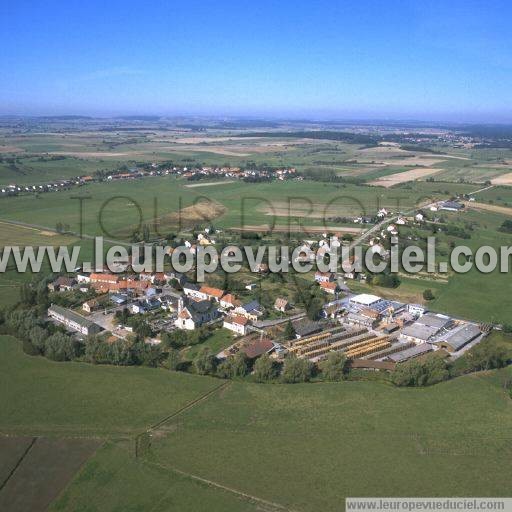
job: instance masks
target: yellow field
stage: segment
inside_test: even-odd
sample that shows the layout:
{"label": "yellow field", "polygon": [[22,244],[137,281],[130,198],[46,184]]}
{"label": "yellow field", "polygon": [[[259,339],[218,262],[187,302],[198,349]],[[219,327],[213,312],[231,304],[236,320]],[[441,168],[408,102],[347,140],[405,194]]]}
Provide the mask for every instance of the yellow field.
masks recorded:
{"label": "yellow field", "polygon": [[475,209],[488,211],[505,215],[512,216],[512,208],[503,206],[493,205],[484,203],[474,202],[464,202],[466,207]]}
{"label": "yellow field", "polygon": [[492,179],[491,182],[494,185],[505,185],[512,186],[512,172],[497,177]]}
{"label": "yellow field", "polygon": [[420,168],[393,174],[379,178],[368,183],[371,185],[380,186],[387,188],[391,187],[397,184],[420,179],[443,171],[443,169],[425,168]]}

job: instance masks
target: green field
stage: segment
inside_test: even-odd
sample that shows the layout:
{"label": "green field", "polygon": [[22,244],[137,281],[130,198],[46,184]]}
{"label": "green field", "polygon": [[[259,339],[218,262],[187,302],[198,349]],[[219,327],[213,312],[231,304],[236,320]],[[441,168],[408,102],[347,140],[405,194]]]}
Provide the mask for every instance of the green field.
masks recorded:
{"label": "green field", "polygon": [[0,341],[1,370],[0,379],[3,405],[0,412],[0,432],[37,435],[82,435],[86,436],[107,435],[126,435],[141,431],[219,384],[216,380],[184,374],[139,367],[135,368],[98,366],[83,363],[59,364],[40,357],[28,357],[23,354],[19,343],[11,337],[1,336]]}
{"label": "green field", "polygon": [[[505,372],[461,378],[432,388],[417,390],[398,390],[380,383],[364,382],[286,386],[233,383],[225,390],[185,413],[167,428],[167,435],[154,437],[149,455],[137,463],[130,460],[125,447],[111,445],[100,451],[57,502],[54,510],[73,510],[73,506],[87,502],[91,510],[113,510],[131,505],[143,509],[151,503],[154,511],[165,511],[172,504],[179,504],[183,510],[200,510],[204,499],[212,499],[212,510],[253,510],[251,501],[242,508],[239,499],[245,494],[295,511],[341,510],[344,496],[506,496],[510,492],[508,471],[511,449],[512,408],[510,399],[500,387]],[[228,494],[218,486],[230,489]]]}
{"label": "green field", "polygon": [[[71,231],[78,232],[80,228],[80,202],[79,197],[83,197],[83,232],[92,235],[100,235],[128,239],[140,223],[149,224],[154,235],[163,235],[180,225],[180,219],[175,213],[200,201],[218,203],[224,207],[224,213],[213,219],[215,225],[226,228],[260,225],[262,230],[271,229],[273,224],[286,226],[288,218],[305,226],[314,225],[322,226],[322,218],[326,218],[324,225],[332,225],[327,218],[334,216],[374,215],[379,207],[387,207],[395,211],[412,209],[436,198],[445,198],[451,194],[472,192],[474,185],[425,183],[415,183],[392,189],[352,185],[338,185],[329,183],[288,181],[275,183],[249,184],[241,182],[225,183],[219,186],[191,188],[186,186],[191,182],[170,177],[156,177],[140,180],[92,184],[76,190],[17,197],[3,198],[0,202],[0,218],[32,223],[52,228],[59,222],[69,225]],[[207,223],[209,219],[200,217],[192,222],[186,210],[181,217],[181,226]]]}
{"label": "green field", "polygon": [[202,510],[208,502],[210,510],[226,511],[253,510],[278,510],[277,505],[296,511],[339,510],[345,496],[504,496],[510,493],[508,469],[511,455],[512,401],[501,384],[512,377],[511,369],[471,375],[424,389],[399,389],[378,381],[285,385],[233,382],[175,417],[154,431],[149,452],[135,460],[133,435],[222,383],[218,380],[154,369],[99,367],[76,363],[56,363],[24,355],[15,339],[2,336],[0,345],[2,365],[2,401],[5,405],[0,414],[0,432],[96,437],[107,436],[111,439],[88,462],[54,504],[52,510],[76,511],[143,510]]}
{"label": "green field", "polygon": [[[25,435],[49,439],[27,459],[23,474],[28,482],[34,472],[44,476],[51,461],[66,470],[58,444],[78,437],[103,444],[80,470],[81,457],[71,460],[65,478],[74,478],[49,508],[54,512],[180,511],[257,512],[342,510],[345,496],[510,496],[510,462],[512,454],[512,400],[502,384],[512,378],[512,368],[461,377],[429,388],[396,388],[376,374],[374,380],[296,385],[256,384],[248,380],[229,381],[142,367],[95,366],[83,363],[58,363],[24,354],[17,339],[0,335],[0,433],[20,441],[0,444],[7,457],[0,466],[0,478],[11,470],[30,441]],[[166,130],[147,124],[126,132],[94,126],[66,131],[37,125],[22,133],[0,132],[0,184],[34,184],[142,163],[171,161],[178,165],[289,166],[318,175],[331,173],[365,182],[419,167],[441,169],[432,181],[407,182],[388,188],[350,183],[304,180],[250,184],[236,180],[211,186],[170,176],[91,184],[65,191],[0,198],[0,245],[80,244],[82,259],[92,259],[92,242],[65,235],[50,236],[43,227],[53,229],[61,222],[70,231],[128,241],[140,224],[149,224],[153,238],[179,232],[186,237],[194,229],[212,223],[221,230],[219,244],[235,236],[227,229],[254,226],[266,231],[274,225],[300,232],[300,225],[317,228],[347,225],[327,218],[375,214],[383,206],[395,212],[412,210],[434,200],[474,192],[486,181],[511,170],[512,150],[478,150],[441,145],[430,148],[438,152],[404,150],[397,146],[365,146],[334,141],[278,137],[240,138],[237,130],[194,132]],[[510,322],[510,279],[496,271],[486,275],[474,270],[464,275],[451,274],[446,281],[401,277],[400,287],[393,289],[348,282],[350,288],[408,302],[421,302],[424,289],[431,288],[436,298],[427,305],[432,310],[484,322]],[[504,216],[481,210],[442,215],[450,224],[474,223],[469,241],[438,234],[443,251],[454,241],[471,247],[512,245],[512,236],[498,232]],[[21,285],[34,278],[30,273],[19,274],[10,266],[0,280],[0,307],[16,304]],[[204,343],[182,350],[185,359],[192,359],[204,345],[215,353],[233,342],[232,333],[219,328]],[[294,298],[291,280],[278,281],[267,278],[257,292],[269,297],[269,310],[276,294]],[[478,194],[477,201],[504,206],[512,206],[512,187],[494,187]],[[135,438],[168,417],[152,433],[149,450],[135,457]],[[511,339],[494,332],[491,340],[511,350]],[[256,278],[244,272],[232,279],[240,286]],[[281,240],[282,234],[267,235],[261,243]],[[4,221],[17,221],[38,226],[18,227]],[[213,284],[222,286],[223,276],[212,276]],[[210,203],[211,208],[195,209],[197,202]],[[239,298],[248,299],[258,295],[242,291]],[[83,198],[83,216],[80,220],[79,198]],[[16,487],[10,496],[23,495]]]}

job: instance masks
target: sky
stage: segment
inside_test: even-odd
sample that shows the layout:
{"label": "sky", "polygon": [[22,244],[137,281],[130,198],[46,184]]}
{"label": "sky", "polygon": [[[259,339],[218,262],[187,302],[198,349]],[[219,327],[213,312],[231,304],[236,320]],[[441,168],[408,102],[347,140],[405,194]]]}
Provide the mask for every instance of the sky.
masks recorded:
{"label": "sky", "polygon": [[364,0],[344,1],[334,0],[182,1],[81,0],[52,1],[0,0],[0,114],[49,115],[75,114],[104,116],[137,114],[231,116],[327,119],[387,119],[465,122],[512,122],[512,3],[508,0],[421,0]]}

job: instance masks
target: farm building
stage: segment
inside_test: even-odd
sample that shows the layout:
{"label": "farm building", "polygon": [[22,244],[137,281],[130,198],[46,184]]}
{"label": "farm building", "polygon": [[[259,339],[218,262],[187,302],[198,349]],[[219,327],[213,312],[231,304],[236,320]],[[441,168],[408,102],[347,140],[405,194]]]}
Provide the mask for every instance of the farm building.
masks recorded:
{"label": "farm building", "polygon": [[452,325],[453,321],[448,317],[444,315],[431,313],[426,313],[417,320],[413,324],[406,327],[402,330],[402,336],[409,341],[412,341],[417,344],[429,341],[437,335],[444,329],[448,329]]}
{"label": "farm building", "polygon": [[450,352],[456,352],[472,341],[479,337],[482,333],[476,324],[466,324],[461,327],[451,330],[444,336],[437,341],[436,344]]}
{"label": "farm building", "polygon": [[247,303],[237,307],[234,311],[238,315],[243,316],[251,320],[256,321],[259,317],[263,315],[264,311],[263,307],[259,303],[256,299]]}
{"label": "farm building", "polygon": [[464,208],[464,205],[456,201],[445,201],[440,203],[440,209],[446,211],[457,212]]}
{"label": "farm building", "polygon": [[200,299],[207,300],[213,299],[218,302],[222,298],[226,291],[217,288],[206,286],[202,286],[198,292],[198,296]]}
{"label": "farm building", "polygon": [[245,341],[240,344],[239,349],[240,351],[244,352],[249,359],[254,359],[264,354],[272,351],[275,347],[274,343],[270,340],[265,338],[261,338],[263,339],[249,340]]}
{"label": "farm building", "polygon": [[81,334],[86,335],[96,334],[103,329],[97,324],[71,310],[52,304],[48,310],[48,316],[59,323],[74,331],[80,332]]}
{"label": "farm building", "polygon": [[56,280],[48,284],[48,289],[51,291],[70,291],[77,282],[74,278],[63,276],[59,276]]}
{"label": "farm building", "polygon": [[387,359],[393,362],[398,363],[406,361],[413,358],[418,357],[432,351],[433,350],[432,345],[427,343],[423,343],[410,348],[393,354],[387,357]]}
{"label": "farm building", "polygon": [[296,337],[299,339],[303,337],[309,336],[309,335],[321,332],[328,324],[326,322],[318,321],[301,320],[292,324],[296,333]]}

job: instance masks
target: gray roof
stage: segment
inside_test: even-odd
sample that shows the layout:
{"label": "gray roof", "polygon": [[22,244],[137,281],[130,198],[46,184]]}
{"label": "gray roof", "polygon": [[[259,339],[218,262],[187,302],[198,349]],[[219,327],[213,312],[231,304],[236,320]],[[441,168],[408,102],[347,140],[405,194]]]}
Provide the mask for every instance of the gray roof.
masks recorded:
{"label": "gray roof", "polygon": [[246,312],[250,312],[255,310],[259,310],[262,308],[257,300],[253,300],[243,305],[242,307]]}
{"label": "gray roof", "polygon": [[55,304],[52,304],[48,310],[50,312],[52,309],[55,313],[64,317],[71,321],[75,322],[83,327],[89,328],[96,324],[90,320],[78,314],[71,310],[62,307]]}
{"label": "gray roof", "polygon": [[465,206],[464,205],[458,202],[454,201],[443,201],[445,202],[441,203],[441,208],[457,209],[461,209]]}
{"label": "gray roof", "polygon": [[458,350],[468,343],[473,340],[477,337],[482,334],[480,330],[476,325],[472,324],[466,324],[461,328],[452,330],[445,336],[439,339],[440,342],[444,342],[450,346],[451,346],[454,351]]}
{"label": "gray roof", "polygon": [[416,320],[416,324],[418,324],[430,327],[434,327],[440,329],[444,327],[452,321],[448,316],[432,313],[426,313]]}
{"label": "gray roof", "polygon": [[434,327],[418,324],[418,322],[406,327],[402,330],[402,335],[418,339],[423,341],[427,341],[439,331],[438,327]]}
{"label": "gray roof", "polygon": [[388,357],[392,361],[397,363],[405,361],[412,358],[420,356],[433,350],[431,345],[427,344],[428,343],[424,343],[413,347],[397,353],[393,354]]}
{"label": "gray roof", "polygon": [[293,324],[296,334],[301,337],[316,333],[321,331],[327,324],[321,321],[315,321],[303,320]]}

